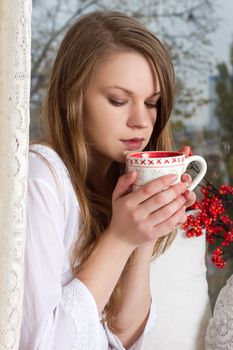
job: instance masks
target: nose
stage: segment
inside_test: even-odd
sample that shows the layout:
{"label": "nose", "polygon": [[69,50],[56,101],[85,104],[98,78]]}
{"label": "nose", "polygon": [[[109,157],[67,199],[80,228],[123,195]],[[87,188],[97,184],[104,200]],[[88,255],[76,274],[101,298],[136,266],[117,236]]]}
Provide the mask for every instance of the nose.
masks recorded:
{"label": "nose", "polygon": [[127,126],[131,128],[137,128],[144,129],[149,127],[151,117],[150,116],[149,111],[145,109],[145,107],[144,102],[143,104],[139,104],[132,106],[129,112],[129,116],[127,122]]}

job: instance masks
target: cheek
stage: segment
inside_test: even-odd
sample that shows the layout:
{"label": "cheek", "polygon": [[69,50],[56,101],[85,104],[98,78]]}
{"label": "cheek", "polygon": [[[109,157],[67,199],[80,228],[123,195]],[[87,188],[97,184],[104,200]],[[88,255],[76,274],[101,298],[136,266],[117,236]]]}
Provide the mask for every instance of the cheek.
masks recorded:
{"label": "cheek", "polygon": [[95,99],[94,99],[90,102],[89,103],[88,108],[86,108],[86,114],[88,123],[92,123],[92,125],[97,125],[95,126],[103,125],[101,126],[108,125],[113,125],[111,124],[115,122],[113,121],[117,121],[118,111],[111,106],[105,98],[100,97]]}

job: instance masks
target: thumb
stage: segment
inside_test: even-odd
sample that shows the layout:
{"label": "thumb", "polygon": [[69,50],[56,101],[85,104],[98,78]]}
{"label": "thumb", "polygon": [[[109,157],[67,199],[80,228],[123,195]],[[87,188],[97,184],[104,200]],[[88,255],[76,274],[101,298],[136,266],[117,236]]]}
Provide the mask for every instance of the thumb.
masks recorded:
{"label": "thumb", "polygon": [[180,152],[186,155],[184,156],[187,157],[188,157],[188,156],[192,154],[190,154],[191,152],[191,147],[189,146],[184,146],[178,151]]}
{"label": "thumb", "polygon": [[112,199],[114,201],[115,201],[123,196],[129,192],[130,187],[136,179],[137,177],[137,172],[135,171],[128,173],[120,177],[113,192]]}

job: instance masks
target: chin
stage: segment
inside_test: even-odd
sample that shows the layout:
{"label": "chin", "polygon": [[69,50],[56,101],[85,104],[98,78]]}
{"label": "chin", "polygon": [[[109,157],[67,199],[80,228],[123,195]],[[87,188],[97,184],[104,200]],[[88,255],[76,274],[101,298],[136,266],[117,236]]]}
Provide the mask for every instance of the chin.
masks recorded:
{"label": "chin", "polygon": [[114,159],[112,160],[114,161],[121,164],[125,164],[125,157],[123,157]]}
{"label": "chin", "polygon": [[118,155],[112,159],[112,160],[122,164],[124,164],[126,160],[126,155],[124,154],[120,154]]}

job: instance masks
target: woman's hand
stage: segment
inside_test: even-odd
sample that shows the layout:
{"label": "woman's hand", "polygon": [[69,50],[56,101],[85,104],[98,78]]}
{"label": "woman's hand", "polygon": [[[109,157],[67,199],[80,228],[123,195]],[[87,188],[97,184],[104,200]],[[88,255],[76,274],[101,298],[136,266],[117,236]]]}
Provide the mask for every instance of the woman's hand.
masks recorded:
{"label": "woman's hand", "polygon": [[160,236],[165,235],[172,231],[177,225],[186,221],[185,209],[186,197],[185,194],[188,184],[182,181],[175,184],[176,178],[174,175],[166,175],[158,178],[150,182],[143,186],[137,191],[129,193],[130,187],[137,177],[137,173],[133,172],[120,177],[113,193],[112,200],[112,206],[113,212],[111,221],[108,229],[109,233],[114,235],[136,248],[137,246],[157,240]]}
{"label": "woman's hand", "polygon": [[[185,204],[186,208],[191,207],[189,206],[193,205],[196,200],[196,194],[192,191],[187,191],[185,195],[186,197],[186,202]],[[189,156],[191,152],[191,148],[189,146],[185,146],[178,152],[180,152],[186,155],[184,156],[187,157]],[[182,181],[183,181],[190,184],[192,181],[192,180],[191,176],[187,173],[186,173],[182,175],[181,180]]]}

